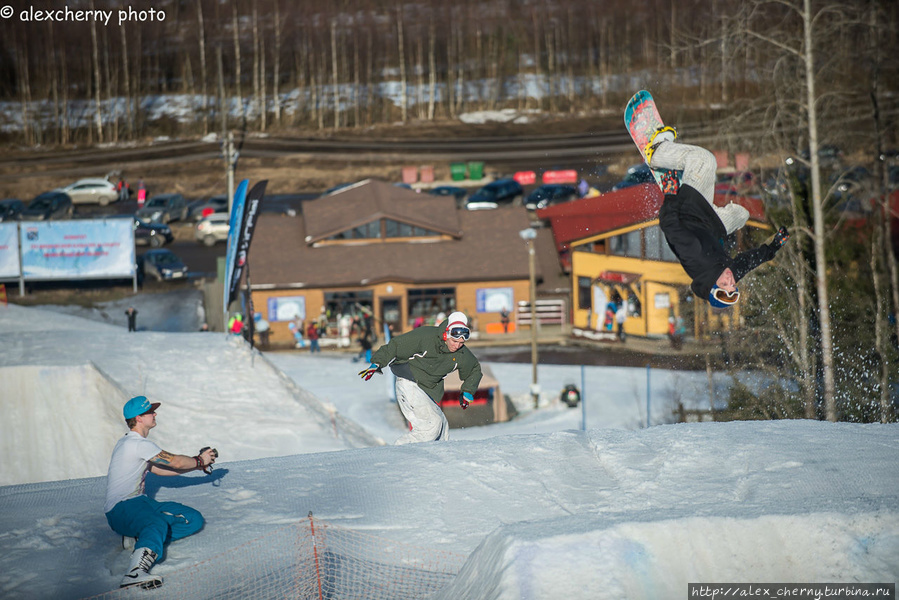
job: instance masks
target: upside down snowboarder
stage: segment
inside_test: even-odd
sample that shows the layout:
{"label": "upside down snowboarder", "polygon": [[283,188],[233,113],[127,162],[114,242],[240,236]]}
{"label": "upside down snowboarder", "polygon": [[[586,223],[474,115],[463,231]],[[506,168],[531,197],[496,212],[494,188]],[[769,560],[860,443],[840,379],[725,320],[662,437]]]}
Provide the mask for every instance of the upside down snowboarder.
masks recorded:
{"label": "upside down snowboarder", "polygon": [[771,242],[731,257],[723,246],[725,238],[745,225],[750,213],[742,206],[732,203],[720,208],[714,204],[715,175],[717,163],[713,153],[701,147],[677,143],[674,130],[667,126],[654,135],[645,153],[649,166],[656,170],[683,171],[675,193],[666,193],[659,215],[659,223],[668,244],[692,280],[691,288],[698,297],[706,299],[715,308],[725,308],[735,305],[741,295],[736,284],[752,270],[772,259],[790,237],[786,228],[780,228]]}

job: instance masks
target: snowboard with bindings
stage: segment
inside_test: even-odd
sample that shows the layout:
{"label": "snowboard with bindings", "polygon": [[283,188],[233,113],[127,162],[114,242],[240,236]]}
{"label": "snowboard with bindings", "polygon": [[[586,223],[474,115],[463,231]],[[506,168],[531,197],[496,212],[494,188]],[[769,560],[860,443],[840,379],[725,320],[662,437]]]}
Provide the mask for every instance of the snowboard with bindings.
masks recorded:
{"label": "snowboard with bindings", "polygon": [[647,151],[655,134],[665,127],[651,94],[645,90],[641,90],[630,99],[625,108],[624,119],[627,128],[644,161],[649,167],[656,182],[664,194],[676,193],[679,183],[679,175],[676,171],[664,169],[653,169],[650,165],[647,156]]}

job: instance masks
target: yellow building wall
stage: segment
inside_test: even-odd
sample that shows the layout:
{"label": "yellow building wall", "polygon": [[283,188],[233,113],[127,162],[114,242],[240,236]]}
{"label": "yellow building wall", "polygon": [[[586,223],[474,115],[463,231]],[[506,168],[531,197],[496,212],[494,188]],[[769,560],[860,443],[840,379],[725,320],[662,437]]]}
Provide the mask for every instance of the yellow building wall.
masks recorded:
{"label": "yellow building wall", "polygon": [[[688,286],[691,281],[678,263],[646,260],[581,251],[574,251],[571,255],[572,296],[573,326],[581,328],[593,328],[588,319],[592,310],[578,308],[578,281],[580,277],[589,278],[592,282],[602,271],[614,271],[641,274],[641,279],[630,287],[636,288],[639,282],[639,291],[638,296],[643,310],[640,317],[628,317],[625,323],[625,333],[637,335],[665,335],[668,331],[668,317],[672,314],[679,315],[679,286]],[[618,289],[623,298],[631,292],[624,293],[628,286],[604,284],[608,295],[612,289]],[[664,300],[656,296],[667,296],[671,306],[664,306]]]}
{"label": "yellow building wall", "polygon": [[292,343],[294,338],[288,326],[291,321],[275,321],[273,315],[269,315],[268,304],[268,299],[275,297],[282,298],[303,297],[305,301],[305,312],[304,323],[307,327],[310,319],[317,319],[324,304],[324,292],[319,289],[289,289],[285,290],[255,290],[251,292],[253,303],[254,311],[261,314],[271,325],[270,343],[277,344]]}
{"label": "yellow building wall", "polygon": [[512,288],[513,296],[513,305],[508,307],[510,318],[514,323],[517,302],[529,300],[529,280],[502,280],[498,281],[462,283],[456,285],[457,301],[457,308],[469,316],[472,328],[477,331],[485,331],[488,323],[501,323],[500,312],[477,312],[477,289],[488,289]]}

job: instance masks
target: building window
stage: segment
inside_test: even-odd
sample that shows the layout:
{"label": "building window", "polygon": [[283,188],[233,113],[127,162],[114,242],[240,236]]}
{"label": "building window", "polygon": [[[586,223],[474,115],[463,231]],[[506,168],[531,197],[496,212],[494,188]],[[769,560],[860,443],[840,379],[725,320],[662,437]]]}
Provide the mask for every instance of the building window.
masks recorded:
{"label": "building window", "polygon": [[327,238],[329,240],[342,240],[365,239],[377,239],[381,237],[380,220],[377,220],[334,235]]}
{"label": "building window", "polygon": [[422,288],[422,289],[408,289],[408,302],[409,312],[408,317],[409,325],[413,325],[416,319],[421,318],[428,324],[432,322],[440,312],[448,315],[456,309],[456,288]]}
{"label": "building window", "polygon": [[584,309],[588,310],[592,308],[591,293],[591,279],[588,277],[578,277],[577,302],[578,309]]}
{"label": "building window", "polygon": [[326,310],[332,319],[341,314],[348,315],[355,315],[361,313],[363,307],[371,311],[373,310],[373,292],[370,290],[357,290],[359,291],[337,292],[325,292],[324,297]]}
{"label": "building window", "polygon": [[439,233],[419,227],[389,219],[384,219],[385,225],[385,237],[389,238],[398,237],[440,237]]}
{"label": "building window", "polygon": [[641,258],[642,254],[641,241],[641,230],[635,230],[624,234],[610,238],[609,248],[612,255],[636,258]]}
{"label": "building window", "polygon": [[646,260],[658,260],[668,262],[678,262],[676,257],[668,245],[666,240],[659,226],[652,226],[644,229],[646,252]]}

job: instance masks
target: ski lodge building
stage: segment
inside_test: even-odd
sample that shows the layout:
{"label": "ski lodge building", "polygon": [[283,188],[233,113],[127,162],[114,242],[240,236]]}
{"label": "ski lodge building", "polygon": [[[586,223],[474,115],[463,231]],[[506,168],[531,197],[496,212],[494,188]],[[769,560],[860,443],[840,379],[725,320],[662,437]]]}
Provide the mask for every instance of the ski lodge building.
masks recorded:
{"label": "ski lodge building", "polygon": [[454,198],[428,195],[376,180],[365,180],[320,198],[304,202],[301,213],[294,217],[265,213],[259,216],[251,252],[249,279],[254,308],[271,324],[271,343],[284,344],[294,341],[289,325],[297,316],[307,324],[325,312],[333,325],[340,316],[372,311],[380,340],[384,339],[383,325],[388,325],[395,335],[410,330],[419,318],[432,325],[437,314],[461,310],[468,315],[474,330],[499,325],[503,308],[514,314],[518,302],[529,299],[529,254],[520,232],[531,227],[526,211],[520,206],[481,211],[458,210]]}
{"label": "ski lodge building", "polygon": [[[625,333],[643,336],[665,336],[669,330],[669,318],[683,317],[685,323],[692,324],[695,336],[705,331],[726,329],[739,319],[739,310],[715,311],[705,302],[695,302],[689,286],[691,281],[666,243],[658,223],[658,213],[664,197],[656,184],[649,183],[538,210],[536,216],[550,224],[562,269],[570,273],[573,333],[577,336],[598,339],[610,336],[617,326],[607,327],[606,304],[624,301],[627,307]],[[761,199],[716,196],[716,204],[722,205],[732,200],[749,209],[750,217],[746,227],[737,234],[737,247],[749,244],[748,231],[768,228]]]}
{"label": "ski lodge building", "polygon": [[[340,316],[372,313],[379,338],[383,340],[385,324],[396,334],[409,331],[419,319],[431,325],[438,314],[460,310],[468,314],[474,331],[499,333],[502,309],[511,313],[511,327],[529,327],[529,252],[520,232],[533,227],[526,210],[520,205],[480,211],[458,210],[453,198],[422,194],[378,180],[366,180],[303,204],[301,214],[294,217],[271,213],[260,214],[251,251],[249,280],[255,312],[261,313],[271,326],[270,342],[278,346],[293,343],[292,321],[317,322],[324,311],[332,328],[340,325]],[[645,184],[537,210],[536,216],[547,226],[536,227],[535,262],[538,319],[542,302],[561,306],[557,318],[577,336],[595,339],[610,338],[618,327],[606,323],[606,305],[626,303],[625,333],[640,336],[667,336],[670,320],[680,317],[695,335],[731,328],[740,319],[739,307],[728,311],[713,311],[706,302],[694,302],[689,279],[665,241],[658,224],[658,212],[664,197],[655,184]],[[747,226],[735,235],[738,248],[749,247],[752,230],[769,229],[760,199],[716,195],[716,203],[738,202],[751,212]],[[346,341],[349,331],[331,331]]]}

